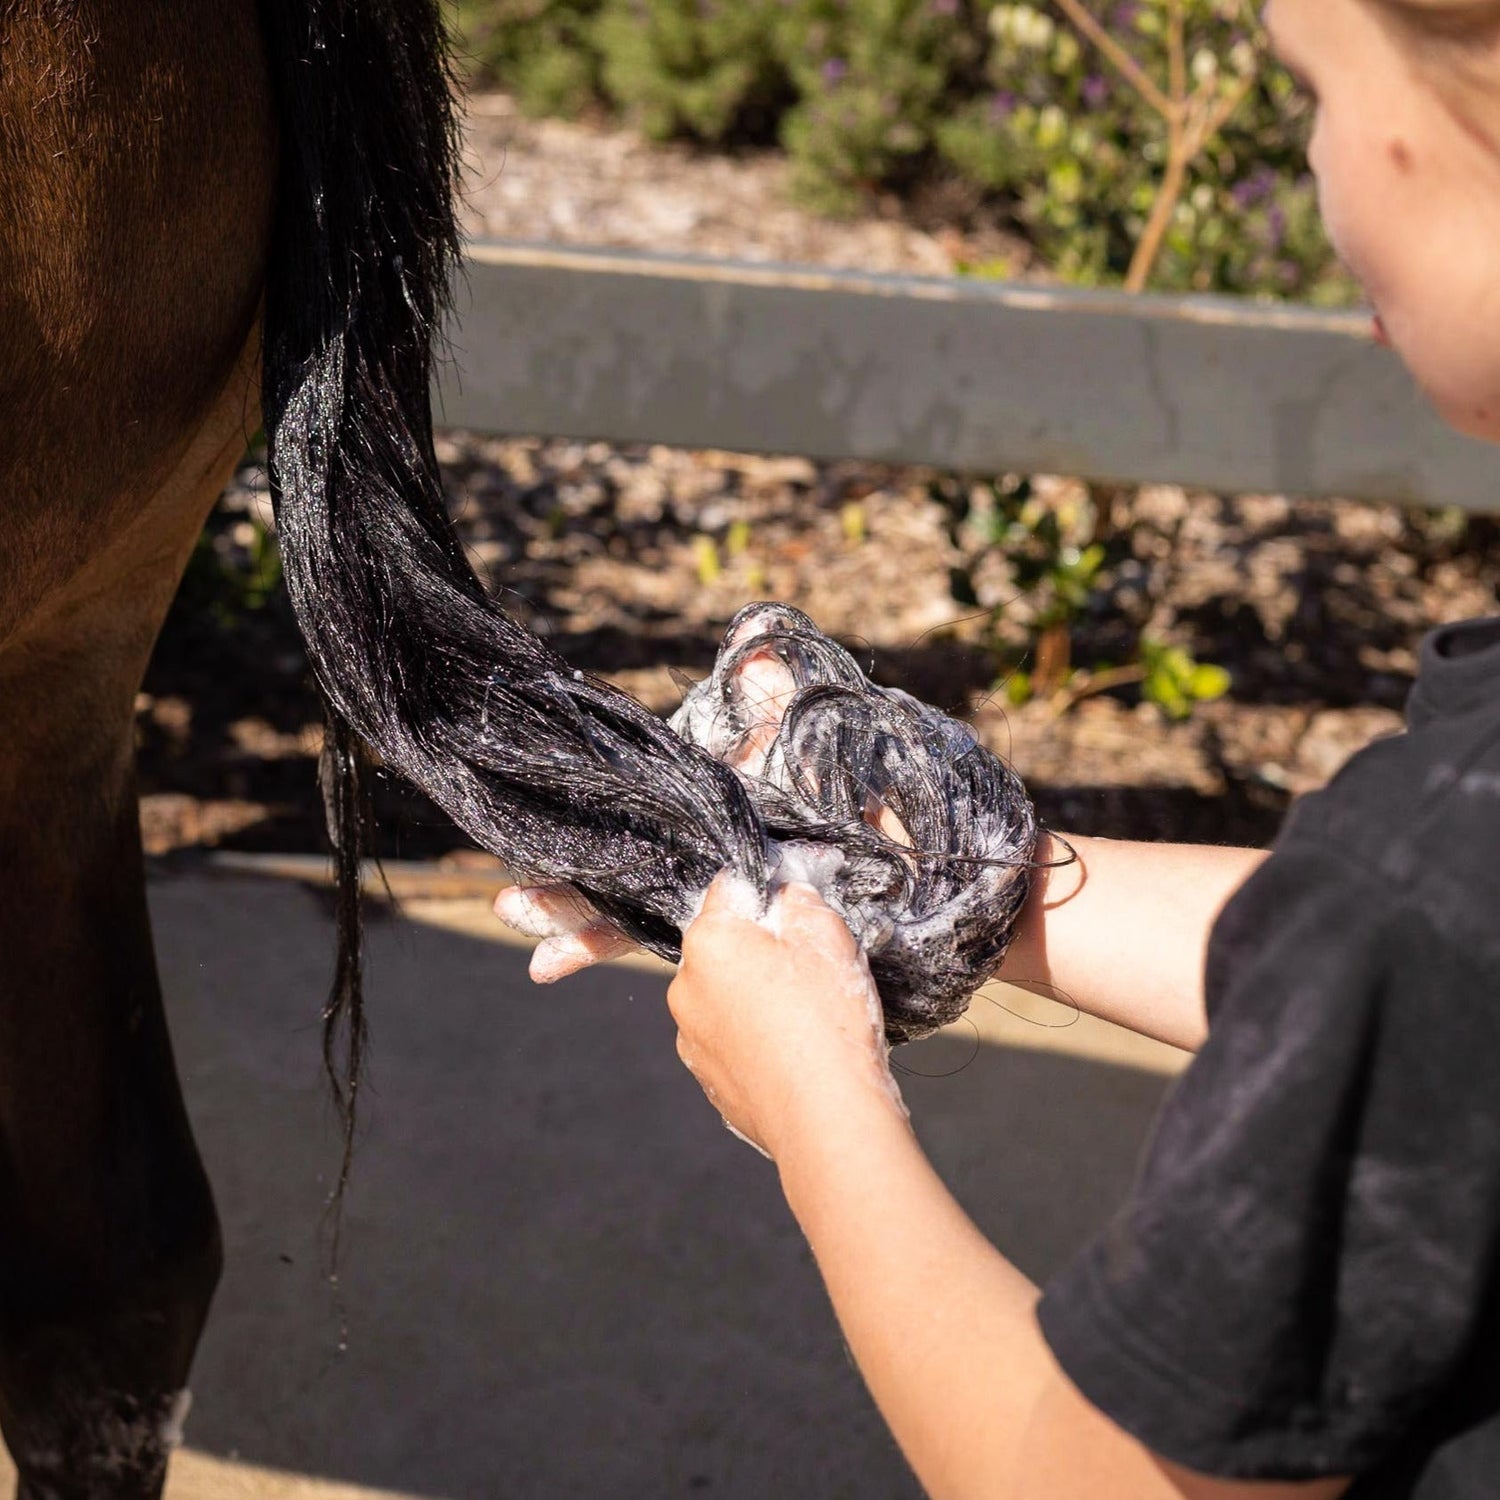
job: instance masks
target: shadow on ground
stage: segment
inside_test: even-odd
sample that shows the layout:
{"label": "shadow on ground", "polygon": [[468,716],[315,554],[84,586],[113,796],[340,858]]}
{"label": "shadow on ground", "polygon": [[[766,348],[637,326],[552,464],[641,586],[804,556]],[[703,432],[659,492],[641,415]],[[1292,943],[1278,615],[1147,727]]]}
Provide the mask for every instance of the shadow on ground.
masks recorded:
{"label": "shadow on ground", "polygon": [[[323,905],[297,885],[250,879],[168,876],[151,885],[161,959],[186,1092],[225,1221],[229,1265],[194,1375],[193,1447],[249,1462],[425,1496],[563,1500],[576,1496],[914,1500],[919,1494],[846,1357],[812,1262],[780,1198],[772,1168],[727,1135],[675,1058],[661,972],[618,966],[546,991],[528,985],[519,949],[412,921],[382,922],[371,931],[373,1058],[337,1290],[320,1272],[320,1222],[337,1143],[317,1065],[317,1016],[332,947]],[[1090,1233],[1122,1195],[1165,1081],[1160,1072],[976,1042],[971,1031],[902,1054],[908,1068],[955,1076],[904,1080],[920,1133],[945,1176],[985,1229],[1032,1275],[1044,1276]]]}

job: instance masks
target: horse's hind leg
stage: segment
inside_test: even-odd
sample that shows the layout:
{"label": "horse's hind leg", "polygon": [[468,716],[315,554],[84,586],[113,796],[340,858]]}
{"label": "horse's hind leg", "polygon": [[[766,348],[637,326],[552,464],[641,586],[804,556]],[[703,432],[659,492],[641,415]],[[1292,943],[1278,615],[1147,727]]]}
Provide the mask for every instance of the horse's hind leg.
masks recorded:
{"label": "horse's hind leg", "polygon": [[161,1490],[174,1413],[219,1271],[218,1224],[177,1085],[154,966],[137,827],[131,709],[148,655],[202,520],[256,425],[256,328],[275,152],[252,0],[144,0],[137,5],[16,0],[0,7],[0,283],[0,651],[0,1427],[19,1471],[23,1500],[148,1500]]}
{"label": "horse's hind leg", "polygon": [[[144,896],[127,732],[116,714],[112,745],[33,744],[20,766],[12,743],[0,784],[0,887],[0,1050],[5,1072],[0,1110],[0,1425],[21,1475],[19,1494],[29,1500],[157,1494],[165,1471],[167,1427],[219,1272],[218,1232],[212,1202],[182,1108],[155,975]],[[84,665],[65,656],[42,660],[46,686],[58,707],[96,712],[54,676]],[[35,708],[42,677],[0,668],[0,690]]]}
{"label": "horse's hind leg", "polygon": [[157,498],[166,528],[122,570],[109,566],[98,588],[73,597],[0,651],[0,1426],[19,1470],[23,1500],[143,1500],[159,1492],[188,1370],[219,1272],[221,1246],[212,1199],[183,1108],[159,992],[145,898],[134,783],[132,704],[142,669],[197,527],[243,449],[244,380],[237,395],[199,435]]}

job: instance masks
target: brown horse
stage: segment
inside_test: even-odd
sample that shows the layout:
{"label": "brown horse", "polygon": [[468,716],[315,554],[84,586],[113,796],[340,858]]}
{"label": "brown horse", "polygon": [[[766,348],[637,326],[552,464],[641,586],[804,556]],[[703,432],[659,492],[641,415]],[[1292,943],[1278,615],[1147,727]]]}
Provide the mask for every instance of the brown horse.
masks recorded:
{"label": "brown horse", "polygon": [[[313,361],[372,347],[395,351],[364,395],[430,452],[425,390],[433,312],[451,253],[449,119],[436,0],[0,0],[0,909],[0,1422],[27,1500],[150,1496],[160,1492],[177,1404],[220,1269],[220,1240],[211,1194],[185,1117],[161,1004],[145,901],[133,768],[133,701],[157,633],[201,524],[260,422],[264,367],[268,432],[295,426],[300,447],[337,448],[343,391],[320,376],[309,413],[297,372]],[[341,964],[340,997],[357,995],[357,951]],[[346,766],[331,802],[352,806]]]}

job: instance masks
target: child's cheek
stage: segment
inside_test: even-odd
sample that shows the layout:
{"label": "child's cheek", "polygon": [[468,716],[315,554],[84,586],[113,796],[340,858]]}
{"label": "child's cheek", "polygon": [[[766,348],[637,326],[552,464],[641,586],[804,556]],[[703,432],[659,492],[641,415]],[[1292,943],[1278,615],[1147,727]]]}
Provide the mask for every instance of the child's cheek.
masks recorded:
{"label": "child's cheek", "polygon": [[1372,246],[1368,242],[1374,204],[1367,201],[1377,197],[1367,166],[1358,155],[1342,148],[1343,143],[1321,116],[1309,153],[1309,161],[1316,176],[1320,213],[1326,233],[1342,261],[1370,295],[1374,295],[1371,279]]}

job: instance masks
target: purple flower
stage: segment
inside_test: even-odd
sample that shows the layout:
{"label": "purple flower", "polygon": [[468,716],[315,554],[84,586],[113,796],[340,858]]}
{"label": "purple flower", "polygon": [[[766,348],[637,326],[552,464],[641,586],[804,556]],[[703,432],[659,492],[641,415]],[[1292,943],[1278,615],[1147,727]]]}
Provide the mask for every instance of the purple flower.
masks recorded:
{"label": "purple flower", "polygon": [[999,123],[1010,118],[1014,113],[1018,104],[1018,97],[1013,91],[1001,89],[992,94],[989,105],[989,114],[992,122]]}
{"label": "purple flower", "polygon": [[1288,227],[1287,216],[1280,204],[1272,204],[1267,215],[1267,224],[1272,248],[1277,251],[1284,243]]}
{"label": "purple flower", "polygon": [[1109,86],[1107,80],[1100,75],[1093,74],[1086,77],[1081,84],[1081,97],[1086,107],[1096,111],[1103,108],[1109,97]]}
{"label": "purple flower", "polygon": [[1244,211],[1270,198],[1276,183],[1276,175],[1270,168],[1263,165],[1256,168],[1250,175],[1236,183],[1231,190],[1231,196],[1236,205]]}
{"label": "purple flower", "polygon": [[840,58],[830,58],[822,64],[821,75],[825,83],[830,86],[837,86],[847,74],[848,69],[846,61]]}

